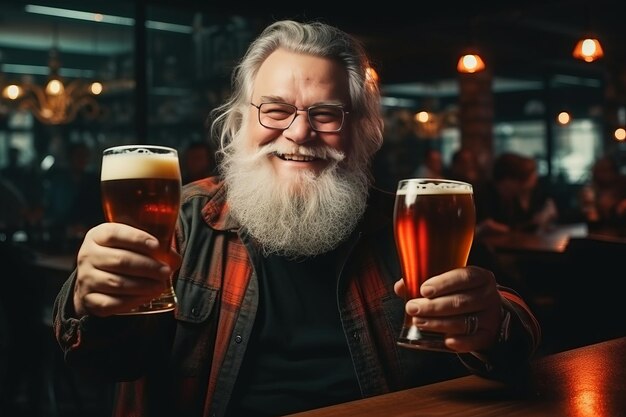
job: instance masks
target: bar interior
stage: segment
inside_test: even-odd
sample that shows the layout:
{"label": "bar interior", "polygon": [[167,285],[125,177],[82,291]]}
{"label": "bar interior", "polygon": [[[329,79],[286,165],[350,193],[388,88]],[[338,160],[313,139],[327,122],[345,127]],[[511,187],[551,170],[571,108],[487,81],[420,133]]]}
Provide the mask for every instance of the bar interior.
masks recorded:
{"label": "bar interior", "polygon": [[[297,3],[281,9],[242,6],[183,0],[153,0],[90,2],[67,0],[6,1],[0,11],[0,249],[5,287],[2,292],[0,310],[3,335],[22,342],[16,350],[1,342],[0,391],[21,416],[109,416],[113,392],[110,385],[82,378],[66,368],[51,330],[53,299],[75,265],[76,251],[87,229],[103,221],[99,187],[100,157],[103,149],[119,144],[150,143],[178,149],[184,183],[216,172],[215,145],[207,129],[209,112],[229,96],[231,71],[250,43],[268,23],[278,18],[321,19],[359,37],[372,58],[371,77],[381,87],[386,139],[372,166],[376,186],[393,193],[400,179],[422,176],[461,179],[472,183],[476,197],[478,222],[471,261],[490,265],[502,282],[518,289],[536,313],[543,329],[542,357],[626,336],[625,312],[620,283],[626,248],[626,38],[622,8],[616,1],[529,1],[512,4],[438,2],[411,6],[395,2],[345,14],[332,5]],[[525,175],[523,212],[510,213],[498,198],[500,191],[508,189],[511,176]],[[494,216],[507,221],[507,231],[499,233],[490,221]],[[582,413],[576,409],[567,415],[605,415]],[[9,324],[18,320],[23,324],[16,329]]]}

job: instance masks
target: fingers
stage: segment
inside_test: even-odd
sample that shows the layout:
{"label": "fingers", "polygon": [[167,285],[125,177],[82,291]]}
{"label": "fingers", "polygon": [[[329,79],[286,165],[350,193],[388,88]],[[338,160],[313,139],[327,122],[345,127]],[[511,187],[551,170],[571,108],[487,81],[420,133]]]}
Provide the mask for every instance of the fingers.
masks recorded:
{"label": "fingers", "polygon": [[[476,334],[480,325],[478,315],[474,314],[472,315],[462,315],[442,317],[432,317],[414,316],[413,321],[420,329],[439,333],[444,333],[449,336],[468,336]],[[470,320],[469,317],[473,317],[473,324],[470,324]]]}
{"label": "fingers", "polygon": [[173,270],[180,265],[180,256],[173,251],[167,254],[161,252],[157,241],[153,236],[141,230],[123,224],[107,223],[95,227],[87,233],[78,253],[77,260],[77,276],[74,293],[74,307],[78,315],[90,314],[104,316],[127,311],[157,296],[168,286]]}
{"label": "fingers", "polygon": [[500,299],[495,280],[492,273],[480,268],[469,267],[454,270],[432,278],[422,285],[421,292],[426,296],[408,300],[406,307],[406,312],[411,315],[418,315],[428,317],[442,317],[479,312],[485,309],[500,305]]}
{"label": "fingers", "polygon": [[[493,284],[495,288],[495,278],[492,272],[475,266],[467,266],[467,267],[455,269],[430,278],[420,287],[421,297],[432,298],[439,297],[443,295],[466,291],[475,288]],[[398,295],[402,297],[406,295],[406,287],[402,278],[394,283],[394,292]]]}
{"label": "fingers", "polygon": [[126,294],[114,294],[108,293],[90,292],[86,294],[77,302],[78,295],[75,292],[75,304],[81,305],[81,309],[76,313],[80,315],[88,314],[103,317],[130,311],[140,305],[148,302],[159,295],[163,290],[163,285],[153,285],[154,290],[148,293],[144,286],[142,292],[136,295]]}
{"label": "fingers", "polygon": [[[77,258],[77,262],[80,274],[86,271],[94,272],[94,270],[120,275],[150,278],[157,280],[162,280],[164,276],[169,276],[172,271],[171,267],[154,257],[154,255],[140,253],[125,249],[111,248],[99,246],[92,248],[87,254],[80,249]],[[108,276],[99,276],[100,280]]]}
{"label": "fingers", "polygon": [[85,236],[83,246],[87,245],[88,250],[92,245],[103,247],[125,249],[147,254],[153,254],[159,247],[159,242],[155,237],[144,231],[124,224],[116,223],[103,223],[89,230]]}
{"label": "fingers", "polygon": [[430,278],[421,286],[420,291],[423,297],[433,298],[456,293],[486,286],[493,286],[495,289],[495,278],[492,272],[475,266],[470,266],[462,268],[458,268]]}
{"label": "fingers", "polygon": [[[469,323],[464,332],[455,334],[446,334],[445,342],[447,347],[459,352],[467,352],[487,350],[494,344],[497,338],[497,333],[499,329],[499,324],[494,327],[486,317],[489,317],[485,314],[480,314],[466,317],[475,317],[475,327],[468,330]],[[463,320],[467,323],[471,322],[468,318]]]}
{"label": "fingers", "polygon": [[[421,287],[422,297],[411,299],[406,304],[406,313],[412,316],[415,323],[421,330],[442,333],[446,335],[446,345],[458,351],[468,351],[486,348],[490,346],[495,342],[499,329],[502,304],[501,297],[497,289],[495,278],[491,272],[477,267],[467,267],[453,270],[431,278]],[[394,286],[396,293],[403,291],[405,287],[397,281]]]}
{"label": "fingers", "polygon": [[405,298],[406,292],[406,288],[402,279],[400,279],[394,283],[394,292],[399,296],[402,298]]}
{"label": "fingers", "polygon": [[479,288],[437,297],[431,299],[423,298],[411,299],[406,304],[406,313],[413,316],[418,316],[426,318],[450,317],[479,312],[492,303],[488,298],[491,291],[484,288]]}
{"label": "fingers", "polygon": [[424,331],[440,333],[444,334],[445,344],[449,348],[459,352],[465,352],[485,350],[492,346],[496,341],[499,328],[499,322],[496,324],[493,320],[489,318],[490,314],[485,312],[479,314],[475,314],[451,316],[439,318],[424,318],[420,316],[413,317],[413,322],[420,330]]}

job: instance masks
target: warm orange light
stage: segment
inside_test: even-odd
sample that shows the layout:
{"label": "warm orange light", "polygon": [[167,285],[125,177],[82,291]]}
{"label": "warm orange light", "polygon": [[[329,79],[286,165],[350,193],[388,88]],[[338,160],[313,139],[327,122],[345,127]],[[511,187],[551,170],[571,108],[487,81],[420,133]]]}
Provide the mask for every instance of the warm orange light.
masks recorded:
{"label": "warm orange light", "polygon": [[457,71],[460,73],[474,73],[479,72],[485,69],[485,64],[482,58],[478,54],[470,53],[461,56],[458,62],[457,67]]}
{"label": "warm orange light", "polygon": [[103,85],[99,82],[93,82],[90,86],[90,90],[92,94],[97,95],[101,94],[103,90]]}
{"label": "warm orange light", "polygon": [[44,87],[32,82],[9,84],[0,89],[0,99],[13,101],[12,107],[30,110],[35,117],[44,124],[58,125],[71,122],[80,111],[85,117],[94,118],[99,115],[100,109],[94,97],[104,92],[104,86],[99,82],[94,82],[86,85],[79,79],[74,80],[64,83],[58,74],[60,65],[56,49],[50,50],[49,68],[50,74]]}
{"label": "warm orange light", "polygon": [[592,62],[603,57],[604,55],[603,49],[598,39],[590,37],[586,37],[578,41],[572,53],[574,58],[580,59],[586,62]]}
{"label": "warm orange light", "polygon": [[59,80],[55,78],[52,78],[48,83],[45,89],[46,93],[53,96],[56,96],[64,94],[64,87],[63,83]]}
{"label": "warm orange light", "polygon": [[420,123],[427,123],[430,119],[430,114],[426,111],[419,111],[415,116],[416,121],[417,121]]}
{"label": "warm orange light", "polygon": [[3,91],[3,97],[4,97],[11,100],[15,100],[21,96],[23,92],[22,88],[17,85],[13,84],[6,86],[4,90]]}
{"label": "warm orange light", "polygon": [[626,140],[626,129],[622,128],[617,128],[614,132],[614,136],[617,141],[622,141]]}
{"label": "warm orange light", "polygon": [[558,123],[562,125],[565,125],[569,123],[571,119],[571,117],[569,113],[565,111],[563,111],[558,114],[557,119]]}

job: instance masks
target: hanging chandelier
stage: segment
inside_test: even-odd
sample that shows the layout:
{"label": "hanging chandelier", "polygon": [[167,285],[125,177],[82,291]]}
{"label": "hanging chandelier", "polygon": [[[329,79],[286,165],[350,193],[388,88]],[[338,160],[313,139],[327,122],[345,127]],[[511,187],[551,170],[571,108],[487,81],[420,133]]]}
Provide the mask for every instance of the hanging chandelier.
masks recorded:
{"label": "hanging chandelier", "polygon": [[58,74],[61,66],[57,49],[52,47],[49,56],[49,74],[47,82],[43,87],[30,80],[19,83],[7,82],[2,88],[1,98],[18,109],[30,111],[41,123],[52,125],[60,125],[72,122],[79,113],[87,118],[94,119],[100,114],[100,107],[95,97],[101,93],[104,87],[98,82],[87,83],[80,79],[76,79],[68,82],[64,81]]}

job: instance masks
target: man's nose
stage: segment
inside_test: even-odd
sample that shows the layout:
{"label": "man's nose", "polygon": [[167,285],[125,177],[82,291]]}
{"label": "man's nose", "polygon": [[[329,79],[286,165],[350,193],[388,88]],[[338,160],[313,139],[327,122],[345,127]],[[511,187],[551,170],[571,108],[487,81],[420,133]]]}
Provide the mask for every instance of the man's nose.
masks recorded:
{"label": "man's nose", "polygon": [[305,143],[314,139],[313,136],[314,131],[311,127],[307,117],[306,112],[302,112],[298,111],[295,118],[290,126],[284,131],[283,135],[288,139],[294,142],[299,143]]}

